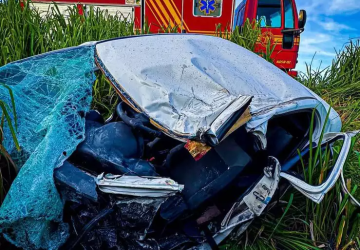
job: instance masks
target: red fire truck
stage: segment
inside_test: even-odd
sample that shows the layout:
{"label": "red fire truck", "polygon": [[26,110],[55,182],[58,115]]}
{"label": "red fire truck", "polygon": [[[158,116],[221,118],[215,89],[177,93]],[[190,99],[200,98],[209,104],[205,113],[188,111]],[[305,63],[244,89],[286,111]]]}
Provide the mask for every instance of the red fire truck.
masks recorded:
{"label": "red fire truck", "polygon": [[296,76],[297,72],[293,70],[296,66],[299,48],[300,38],[300,34],[304,29],[306,18],[306,13],[303,9],[298,16],[295,0],[243,0],[235,7],[236,0],[143,0],[142,5],[142,16],[144,16],[143,22],[147,22],[150,26],[150,31],[155,32],[159,32],[165,27],[178,27],[178,31],[189,33],[196,33],[215,34],[217,25],[221,24],[222,29],[230,30],[238,26],[242,26],[247,19],[260,21],[262,33],[260,36],[256,45],[256,52],[261,52],[266,53],[266,47],[269,43],[271,49],[274,48],[272,56],[275,65],[287,72],[291,75]]}
{"label": "red fire truck", "polygon": [[[272,54],[272,58],[276,66],[282,69],[292,76],[296,76],[297,72],[292,70],[296,68],[300,39],[300,35],[304,28],[306,21],[306,12],[302,9],[298,15],[295,0],[240,0],[240,3],[236,4],[237,0],[141,0],[141,2],[137,0],[82,0],[78,1],[70,0],[55,0],[60,4],[78,4],[79,12],[83,13],[84,10],[83,5],[94,5],[115,12],[117,11],[129,13],[134,20],[136,29],[148,24],[152,33],[162,32],[166,29],[177,30],[184,33],[198,33],[215,35],[217,27],[220,25],[222,30],[232,31],[237,26],[241,27],[247,19],[260,21],[261,27],[261,34],[258,39],[256,46],[256,52],[266,53],[266,46],[270,45],[270,48],[274,50]],[[42,4],[52,2],[52,0],[33,0],[38,4]]]}
{"label": "red fire truck", "polygon": [[260,21],[262,33],[259,38],[256,47],[256,51],[266,52],[266,47],[269,42],[271,47],[275,46],[272,57],[276,66],[286,71],[293,76],[297,76],[297,72],[292,70],[296,67],[299,49],[300,39],[300,35],[304,30],[306,19],[306,11],[301,9],[298,16],[295,0],[243,0],[238,6],[234,14],[234,26],[241,26],[247,18]]}

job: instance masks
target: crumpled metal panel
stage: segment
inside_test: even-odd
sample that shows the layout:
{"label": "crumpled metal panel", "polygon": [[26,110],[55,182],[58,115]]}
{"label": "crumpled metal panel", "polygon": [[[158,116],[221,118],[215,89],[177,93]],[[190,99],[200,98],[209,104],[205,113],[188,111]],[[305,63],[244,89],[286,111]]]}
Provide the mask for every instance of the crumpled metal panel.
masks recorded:
{"label": "crumpled metal panel", "polygon": [[[279,162],[276,158],[269,156],[269,166],[264,169],[264,175],[254,187],[247,191],[247,195],[239,201],[234,203],[232,208],[228,211],[221,224],[221,229],[212,237],[218,246],[224,239],[234,232],[237,237],[245,231],[251,223],[255,217],[259,217],[268,205],[277,190],[280,179],[281,166]],[[205,242],[198,246],[191,248],[191,250],[208,250],[212,249],[209,243]],[[238,227],[239,227],[237,231],[233,231]]]}
{"label": "crumpled metal panel", "polygon": [[171,179],[170,178],[154,177],[142,177],[136,176],[116,175],[106,174],[108,175],[101,174],[96,178],[96,182],[100,190],[105,193],[133,196],[142,197],[165,197],[174,195],[184,189],[184,185],[180,185]]}
{"label": "crumpled metal panel", "polygon": [[[97,54],[100,66],[111,75],[110,78],[117,89],[137,109],[143,111],[152,119],[163,127],[180,136],[194,137],[207,131],[214,125],[215,131],[211,132],[216,134],[218,128],[234,113],[250,101],[251,96],[231,92],[226,88],[227,84],[237,80],[231,75],[230,61],[220,59],[216,54],[210,55],[219,48],[205,45],[201,40],[208,37],[194,36],[174,36],[161,36],[138,37],[108,41],[97,44]],[[219,124],[217,118],[221,119]]]}
{"label": "crumpled metal panel", "polygon": [[[302,109],[302,105],[314,107],[319,106],[328,109],[327,105],[308,89],[279,69],[253,53],[233,43],[223,39],[209,36],[192,35],[166,34],[164,35],[154,35],[116,39],[97,43],[96,48],[97,59],[101,67],[108,75],[117,89],[135,108],[144,112],[163,127],[175,133],[194,136],[200,132],[205,131],[216,134],[216,130],[222,124],[226,123],[231,115],[243,105],[253,96],[250,106],[250,110],[253,117],[248,124],[248,129],[254,129],[267,121],[285,108],[286,112]],[[230,112],[230,116],[217,120],[219,115]],[[237,101],[239,103],[229,109],[230,105]]]}

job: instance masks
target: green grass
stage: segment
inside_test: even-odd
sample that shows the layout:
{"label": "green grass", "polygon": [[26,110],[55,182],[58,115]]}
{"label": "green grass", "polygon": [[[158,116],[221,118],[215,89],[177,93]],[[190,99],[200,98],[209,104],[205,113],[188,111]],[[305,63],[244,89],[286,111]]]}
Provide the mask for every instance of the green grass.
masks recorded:
{"label": "green grass", "polygon": [[360,40],[356,41],[350,41],[342,50],[337,52],[332,64],[328,67],[322,70],[313,67],[312,62],[306,65],[306,72],[301,74],[300,73],[299,81],[319,95],[335,108],[341,116],[344,130],[355,130],[360,128]]}
{"label": "green grass", "polygon": [[[350,41],[342,50],[337,52],[336,56],[329,67],[322,70],[313,67],[312,63],[306,65],[306,72],[299,75],[299,81],[311,89],[329,103],[340,114],[343,124],[343,131],[351,131],[360,130],[360,40],[356,41]],[[356,152],[360,150],[359,140],[354,141],[354,152],[352,152],[345,167],[345,176],[352,179],[354,183],[360,184],[360,177],[359,158]],[[360,191],[358,191],[357,196],[360,200]]]}
{"label": "green grass", "polygon": [[9,62],[50,51],[67,47],[76,46],[85,42],[94,41],[135,34],[132,22],[130,22],[129,17],[119,14],[115,16],[107,15],[107,13],[98,9],[91,9],[88,17],[78,15],[76,5],[68,9],[68,20],[62,15],[56,5],[51,5],[48,14],[42,18],[40,12],[30,7],[32,4],[26,4],[23,10],[20,5],[13,0],[9,0],[4,4],[0,4],[0,46],[1,50],[0,57],[0,66]]}
{"label": "green grass", "polygon": [[0,100],[0,109],[2,113],[1,117],[0,128],[0,207],[4,199],[13,179],[16,175],[18,170],[7,151],[3,146],[4,136],[4,127],[5,121],[11,133],[12,139],[14,143],[17,150],[20,150],[20,146],[18,142],[16,134],[17,124],[17,120],[16,107],[12,90],[8,86],[1,84],[4,88],[6,88],[8,92],[10,97],[11,103],[10,102],[11,107],[6,103],[2,100]]}
{"label": "green grass", "polygon": [[[290,189],[288,194],[280,200],[276,207],[263,217],[256,220],[249,230],[240,239],[241,244],[232,243],[232,247],[238,249],[345,249],[360,249],[360,210],[351,203],[348,196],[342,194],[339,181],[336,186],[327,194],[322,202],[318,205],[305,198],[294,189]],[[322,70],[313,67],[312,63],[307,65],[307,71],[301,74],[298,80],[318,94],[337,110],[343,122],[343,131],[360,130],[360,41],[347,43],[343,50],[337,52],[331,66]],[[344,169],[345,177],[348,188],[356,198],[360,199],[360,171],[359,136],[353,139],[352,148]],[[305,178],[308,182],[316,185],[321,183],[321,176],[325,175],[331,163],[328,157],[328,151],[321,155],[313,151],[313,157],[305,171]],[[290,209],[285,213],[290,195],[295,195]],[[340,150],[341,145],[335,146],[335,153]],[[245,242],[251,242],[245,248]],[[275,226],[281,221],[278,227]]]}
{"label": "green grass", "polygon": [[[341,195],[340,186],[339,184],[327,194],[322,203],[317,205],[306,199],[294,189],[290,189],[286,195],[265,215],[255,221],[246,233],[234,242],[230,241],[221,248],[228,249],[316,249],[323,245],[328,249],[359,249],[360,245],[360,220],[359,211],[349,202],[347,197]],[[54,4],[50,9],[48,14],[42,18],[40,13],[26,5],[23,11],[15,0],[10,0],[5,4],[0,4],[0,66],[30,56],[87,42],[137,34],[149,33],[149,27],[145,25],[145,30],[135,32],[133,24],[128,18],[121,15],[111,16],[97,9],[92,9],[87,17],[79,16],[75,6],[68,9],[69,19],[65,19]],[[307,71],[301,74],[298,80],[322,97],[338,111],[342,118],[344,131],[360,129],[360,45],[358,41],[350,43],[337,53],[331,66],[323,70],[316,68],[310,63],[307,67]],[[117,96],[103,75],[99,74],[93,88],[93,99],[92,108],[100,111],[106,119],[113,111],[117,101]],[[222,31],[220,25],[217,30],[217,35],[253,51],[260,32],[258,24],[247,21],[244,27],[231,33]],[[349,190],[354,190],[355,195],[360,198],[360,189],[356,190],[356,185],[360,185],[360,156],[355,153],[360,147],[359,142],[354,138],[353,150],[345,166],[345,174],[348,181]],[[319,183],[319,177],[326,172],[327,166],[330,164],[327,153],[319,155],[315,158],[316,150],[314,156],[304,174],[308,181],[314,184]],[[261,56],[271,62],[270,55],[273,48],[269,45],[267,49],[269,53]],[[163,27],[164,32],[177,32],[175,27]],[[7,182],[6,178],[2,178],[0,173],[0,186]],[[4,116],[1,124],[7,120]],[[1,192],[2,197],[6,194]],[[16,112],[10,109],[9,112]]]}
{"label": "green grass", "polygon": [[219,24],[216,28],[216,35],[223,38],[235,43],[251,51],[255,51],[255,46],[259,36],[261,34],[260,23],[254,22],[256,21],[250,22],[248,18],[244,24],[244,26],[240,28],[236,26],[236,29],[231,32],[230,33],[227,29],[223,30],[225,29]]}
{"label": "green grass", "polygon": [[[130,17],[119,14],[112,16],[105,11],[101,11],[98,9],[91,8],[88,16],[80,16],[75,5],[67,10],[68,20],[63,16],[56,5],[51,5],[46,16],[42,16],[38,10],[31,8],[31,4],[26,4],[23,10],[15,0],[9,0],[4,4],[0,4],[0,66],[4,65],[10,62],[22,59],[31,56],[55,50],[78,45],[90,41],[95,41],[139,34],[144,33],[148,33],[148,28],[140,31],[135,31],[133,22],[130,21]],[[92,108],[97,109],[106,117],[110,116],[113,107],[116,101],[115,92],[110,86],[104,77],[99,74],[99,76],[94,85],[94,96]]]}

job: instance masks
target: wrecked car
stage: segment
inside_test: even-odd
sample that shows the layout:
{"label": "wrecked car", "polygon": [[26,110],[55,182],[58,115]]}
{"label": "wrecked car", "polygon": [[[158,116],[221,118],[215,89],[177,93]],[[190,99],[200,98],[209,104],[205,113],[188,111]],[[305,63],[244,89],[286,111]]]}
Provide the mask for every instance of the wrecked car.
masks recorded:
{"label": "wrecked car", "polygon": [[[0,69],[0,80],[13,89],[18,111],[18,130],[21,153],[15,152],[9,142],[5,146],[23,165],[0,211],[0,231],[8,241],[19,247],[29,249],[214,249],[229,236],[242,234],[255,218],[261,215],[273,199],[282,182],[289,183],[308,198],[319,203],[339,178],[351,144],[351,134],[341,132],[340,116],[321,98],[273,65],[251,52],[231,42],[212,36],[165,34],[128,37],[89,43],[76,47],[52,52],[9,64]],[[329,146],[340,140],[343,144],[333,167],[321,186],[312,186],[303,180],[301,174],[293,171],[295,165],[315,147]],[[102,71],[119,95],[119,102],[112,117],[105,121],[100,113],[90,109],[91,89],[95,71]],[[1,94],[5,101],[8,96]]]}

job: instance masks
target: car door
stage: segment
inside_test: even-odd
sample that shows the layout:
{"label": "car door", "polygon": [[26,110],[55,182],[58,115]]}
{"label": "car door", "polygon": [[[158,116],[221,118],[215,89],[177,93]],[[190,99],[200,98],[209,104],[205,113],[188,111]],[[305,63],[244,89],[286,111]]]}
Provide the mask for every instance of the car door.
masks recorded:
{"label": "car door", "polygon": [[351,139],[354,133],[326,133],[323,138],[322,142],[317,145],[321,147],[329,146],[330,150],[336,142],[342,141],[342,146],[336,160],[335,159],[332,167],[327,176],[321,184],[316,186],[310,184],[289,173],[285,172],[281,172],[280,175],[283,178],[287,180],[299,191],[307,197],[317,203],[320,203],[323,199],[326,193],[333,188],[339,178],[342,174],[344,165],[345,163],[351,147]]}

